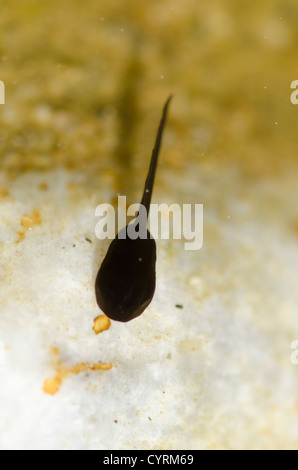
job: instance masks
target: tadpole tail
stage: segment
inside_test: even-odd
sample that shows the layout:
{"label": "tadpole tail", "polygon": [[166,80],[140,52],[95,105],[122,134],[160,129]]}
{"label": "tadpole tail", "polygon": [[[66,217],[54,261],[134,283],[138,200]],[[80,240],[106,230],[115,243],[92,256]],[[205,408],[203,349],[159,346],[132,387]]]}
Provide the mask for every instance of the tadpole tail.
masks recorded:
{"label": "tadpole tail", "polygon": [[141,203],[146,208],[147,214],[147,218],[149,214],[150,205],[153,188],[154,180],[158,159],[158,155],[160,150],[163,132],[165,125],[167,114],[169,104],[172,98],[172,95],[170,95],[166,102],[164,106],[161,120],[159,126],[154,147],[152,153],[149,170],[145,184],[145,186]]}

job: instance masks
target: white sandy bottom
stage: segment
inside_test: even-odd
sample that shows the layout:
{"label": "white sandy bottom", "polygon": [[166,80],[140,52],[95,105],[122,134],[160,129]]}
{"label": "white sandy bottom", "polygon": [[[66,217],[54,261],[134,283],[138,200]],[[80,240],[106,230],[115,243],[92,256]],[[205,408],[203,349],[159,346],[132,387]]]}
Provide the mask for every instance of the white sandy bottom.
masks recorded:
{"label": "white sandy bottom", "polygon": [[[1,174],[0,186],[8,187],[9,195],[1,197],[0,272],[0,339],[5,346],[0,369],[0,447],[8,449],[124,449],[297,448],[298,436],[297,403],[298,367],[291,364],[291,341],[298,339],[297,290],[298,259],[297,238],[288,229],[295,214],[294,202],[298,195],[294,177],[286,176],[277,180],[252,185],[236,179],[232,170],[220,175],[208,170],[200,170],[200,179],[189,174],[187,188],[183,181],[169,179],[163,192],[157,187],[153,201],[204,203],[204,247],[196,252],[183,251],[183,241],[158,241],[157,288],[153,302],[142,316],[127,324],[113,322],[109,330],[95,337],[92,320],[100,313],[93,294],[95,276],[108,244],[95,239],[95,206],[101,202],[108,202],[112,190],[90,186],[87,177],[64,171],[23,176],[10,182]],[[59,348],[59,357],[66,368],[82,362],[113,362],[112,370],[85,372],[65,378],[59,391],[53,396],[43,393],[44,380],[55,375],[55,360],[51,347]],[[24,215],[33,213],[39,211],[41,223],[24,230],[20,222]],[[23,240],[17,241],[21,231],[25,231]],[[39,189],[44,182],[48,189]]]}

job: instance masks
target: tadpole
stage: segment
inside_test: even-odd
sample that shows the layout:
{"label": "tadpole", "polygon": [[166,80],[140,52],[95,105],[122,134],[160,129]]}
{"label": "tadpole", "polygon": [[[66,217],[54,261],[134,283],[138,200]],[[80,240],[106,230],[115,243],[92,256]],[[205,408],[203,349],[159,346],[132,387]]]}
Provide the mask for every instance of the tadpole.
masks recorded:
{"label": "tadpole", "polygon": [[155,174],[169,104],[172,98],[170,95],[164,106],[151,158],[150,165],[141,202],[146,211],[146,218],[137,218],[132,222],[134,230],[138,224],[145,224],[145,237],[131,238],[129,225],[120,230],[116,237],[111,243],[96,277],[95,288],[97,302],[99,307],[110,319],[122,322],[127,322],[139,316],[149,305],[154,295],[156,283],[156,244],[147,227]]}

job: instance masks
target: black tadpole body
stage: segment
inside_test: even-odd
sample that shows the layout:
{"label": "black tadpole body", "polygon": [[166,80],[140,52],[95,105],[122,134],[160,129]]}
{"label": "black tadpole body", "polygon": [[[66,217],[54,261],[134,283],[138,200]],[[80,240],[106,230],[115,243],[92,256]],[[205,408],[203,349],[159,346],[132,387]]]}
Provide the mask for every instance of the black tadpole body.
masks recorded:
{"label": "black tadpole body", "polygon": [[[156,246],[155,241],[147,229],[147,218],[146,223],[147,238],[138,238],[132,239],[127,232],[128,225],[120,231],[112,242],[98,272],[95,285],[96,297],[98,305],[101,309],[110,319],[122,322],[127,322],[137,317],[145,310],[152,300],[155,290],[156,279],[155,275],[156,253]],[[156,139],[155,145],[152,152],[152,156],[141,203],[146,209],[148,218],[158,157],[169,104],[172,97],[170,96],[165,104]]]}

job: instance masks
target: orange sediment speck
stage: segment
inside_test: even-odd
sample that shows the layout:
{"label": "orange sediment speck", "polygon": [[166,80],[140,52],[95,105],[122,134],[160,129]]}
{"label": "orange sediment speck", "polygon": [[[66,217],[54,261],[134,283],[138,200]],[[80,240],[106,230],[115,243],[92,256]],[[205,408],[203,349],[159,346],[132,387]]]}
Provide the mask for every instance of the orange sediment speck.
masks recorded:
{"label": "orange sediment speck", "polygon": [[[43,391],[48,394],[52,395],[56,394],[59,390],[61,386],[64,379],[68,376],[72,374],[78,374],[85,371],[90,370],[110,370],[112,367],[112,363],[91,364],[87,363],[80,363],[70,368],[65,368],[63,365],[61,360],[57,357],[56,364],[56,375],[53,377],[45,380],[43,386]],[[56,357],[59,353],[59,348],[52,347],[51,351]]]}
{"label": "orange sediment speck", "polygon": [[25,237],[25,231],[20,232],[22,231],[18,232],[18,236],[19,236],[17,240],[17,243],[22,241]]}
{"label": "orange sediment speck", "polygon": [[42,222],[41,219],[39,211],[36,209],[31,216],[27,214],[22,217],[21,218],[21,225],[25,228],[32,228],[32,226],[37,225],[41,225]]}
{"label": "orange sediment speck", "polygon": [[42,221],[39,210],[35,209],[33,213],[31,215],[27,214],[21,217],[20,222],[24,230],[18,232],[19,238],[18,236],[17,243],[21,241],[25,238],[27,230],[31,230],[34,225],[41,225]]}
{"label": "orange sediment speck", "polygon": [[100,333],[109,329],[111,325],[111,321],[110,320],[107,316],[103,314],[104,315],[100,315],[94,319],[94,323],[93,330],[94,331],[96,335]]}

